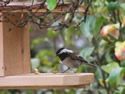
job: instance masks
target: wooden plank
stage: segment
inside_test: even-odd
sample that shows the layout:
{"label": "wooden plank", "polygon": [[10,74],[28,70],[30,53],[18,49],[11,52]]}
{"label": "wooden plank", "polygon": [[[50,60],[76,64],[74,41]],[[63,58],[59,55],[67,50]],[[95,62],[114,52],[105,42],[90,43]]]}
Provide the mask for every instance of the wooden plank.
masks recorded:
{"label": "wooden plank", "polygon": [[[23,73],[29,73],[31,68],[30,65],[30,35],[29,28],[29,24],[25,25],[25,26],[21,32],[23,31],[23,35],[22,46],[22,57],[23,69]],[[26,15],[26,14],[25,13],[25,15]]]}
{"label": "wooden plank", "polygon": [[90,83],[89,85],[83,85],[79,86],[81,85],[68,86],[25,86],[21,87],[23,86],[20,86],[16,87],[18,86],[14,86],[12,87],[13,86],[9,87],[11,86],[0,87],[0,89],[21,89],[19,88],[24,89],[33,89],[46,88],[89,88],[90,87]]}
{"label": "wooden plank", "polygon": [[33,73],[28,73],[30,74],[26,74],[13,76],[0,77],[0,89],[7,88],[85,88],[89,87],[89,86],[94,80],[94,74],[92,73],[56,73],[58,74],[50,73],[40,73],[37,75],[36,75]]}
{"label": "wooden plank", "polygon": [[[17,13],[13,14],[15,15],[14,17],[10,15],[8,15],[5,13],[2,14],[3,20],[6,21],[0,24],[2,24],[2,28],[3,28],[0,32],[2,32],[3,33],[2,38],[3,42],[4,43],[0,42],[3,47],[4,48],[2,53],[0,54],[4,56],[1,59],[3,59],[3,61],[1,60],[0,64],[1,68],[3,65],[4,71],[4,75],[13,75],[18,74],[29,73],[30,71],[30,53],[29,40],[29,36],[28,25],[27,25],[24,27],[18,28],[20,27],[14,27],[13,23],[14,24],[17,24],[22,21],[28,16],[26,15],[28,14],[24,13],[22,18],[22,13]],[[8,22],[7,21],[6,23],[7,19],[12,20]],[[0,76],[3,76],[2,72],[1,74],[0,72]],[[8,18],[5,18],[6,17]],[[13,30],[10,30],[11,29]]]}
{"label": "wooden plank", "polygon": [[[3,61],[4,63],[3,58],[3,25],[4,24],[0,23],[0,76],[4,76],[4,64]],[[1,12],[0,14],[1,16]]]}
{"label": "wooden plank", "polygon": [[[62,9],[55,9],[51,11],[52,13],[65,13],[66,12],[66,9],[65,8],[64,9],[62,8]],[[39,9],[38,11],[37,9],[32,9],[32,12],[37,12],[37,13],[44,13],[48,11],[47,9]],[[29,12],[27,9],[19,10],[19,9],[18,10],[9,11],[9,10],[3,11],[3,12]],[[83,13],[84,15],[85,11],[84,10],[76,10],[75,13]],[[87,14],[90,14],[90,12],[87,12]],[[62,9],[63,9],[63,10]],[[68,13],[69,13],[69,12]]]}
{"label": "wooden plank", "polygon": [[[13,2],[9,3],[7,6],[1,7],[0,6],[0,11],[3,12],[29,12],[29,10],[32,10],[32,12],[37,12],[35,11],[39,12],[43,12],[44,13],[48,11],[47,8],[47,4],[45,3],[46,4],[42,6],[44,7],[38,8],[42,5],[41,4],[40,2],[36,2],[32,4],[32,2]],[[59,3],[55,9],[50,12],[57,13],[61,13],[65,12],[70,8],[72,4],[69,2],[65,2],[64,4],[60,3]],[[83,5],[79,5],[79,7],[76,11],[76,13],[84,13],[86,8],[87,7]],[[88,14],[90,14],[90,12],[88,9]]]}

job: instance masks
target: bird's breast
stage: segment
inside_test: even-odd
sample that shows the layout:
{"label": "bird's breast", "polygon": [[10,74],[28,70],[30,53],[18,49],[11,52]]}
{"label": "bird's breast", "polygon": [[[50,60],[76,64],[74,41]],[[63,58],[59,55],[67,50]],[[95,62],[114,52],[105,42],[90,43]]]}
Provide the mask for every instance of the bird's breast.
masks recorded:
{"label": "bird's breast", "polygon": [[76,68],[80,66],[82,63],[81,61],[77,60],[73,60],[69,57],[67,58],[64,60],[63,59],[63,64],[64,64],[68,67],[72,68]]}

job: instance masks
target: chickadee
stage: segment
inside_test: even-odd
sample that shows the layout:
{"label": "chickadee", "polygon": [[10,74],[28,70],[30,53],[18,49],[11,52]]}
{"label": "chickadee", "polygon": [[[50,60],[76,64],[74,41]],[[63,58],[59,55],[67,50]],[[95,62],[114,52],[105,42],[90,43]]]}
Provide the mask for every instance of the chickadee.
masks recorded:
{"label": "chickadee", "polygon": [[63,64],[64,64],[69,68],[63,72],[65,72],[71,68],[78,68],[81,64],[85,64],[90,66],[93,67],[97,67],[94,65],[89,63],[82,57],[76,53],[71,50],[65,48],[61,48],[57,50],[56,55],[57,56],[59,57]]}

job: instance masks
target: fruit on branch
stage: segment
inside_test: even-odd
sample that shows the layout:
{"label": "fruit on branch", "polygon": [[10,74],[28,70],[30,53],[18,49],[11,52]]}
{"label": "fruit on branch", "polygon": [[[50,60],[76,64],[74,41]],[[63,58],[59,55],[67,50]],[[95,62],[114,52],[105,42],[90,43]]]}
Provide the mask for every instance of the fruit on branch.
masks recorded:
{"label": "fruit on branch", "polygon": [[102,28],[100,33],[101,37],[102,37],[107,40],[112,41],[114,39],[118,39],[119,37],[119,31],[118,27],[119,29],[119,24],[112,24],[108,25],[103,26],[103,28]]}
{"label": "fruit on branch", "polygon": [[124,60],[125,60],[125,41],[121,42],[116,42],[115,47],[115,55],[117,59],[121,61]]}

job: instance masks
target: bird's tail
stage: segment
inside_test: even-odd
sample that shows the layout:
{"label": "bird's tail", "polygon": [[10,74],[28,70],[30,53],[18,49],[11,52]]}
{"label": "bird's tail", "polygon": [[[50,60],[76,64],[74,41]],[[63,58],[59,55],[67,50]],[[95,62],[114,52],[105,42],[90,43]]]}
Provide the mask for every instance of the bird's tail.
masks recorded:
{"label": "bird's tail", "polygon": [[82,62],[82,63],[92,67],[96,68],[96,66],[87,62],[83,57],[79,56],[79,58]]}
{"label": "bird's tail", "polygon": [[96,68],[96,66],[92,64],[91,64],[84,60],[83,63],[84,64],[85,64],[94,68]]}

